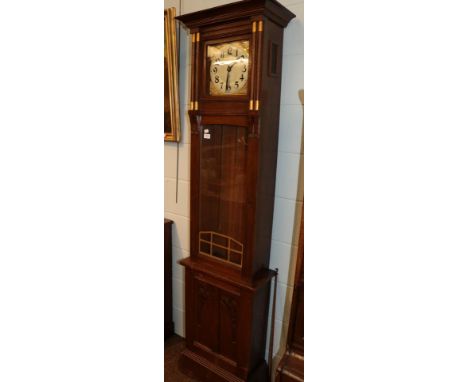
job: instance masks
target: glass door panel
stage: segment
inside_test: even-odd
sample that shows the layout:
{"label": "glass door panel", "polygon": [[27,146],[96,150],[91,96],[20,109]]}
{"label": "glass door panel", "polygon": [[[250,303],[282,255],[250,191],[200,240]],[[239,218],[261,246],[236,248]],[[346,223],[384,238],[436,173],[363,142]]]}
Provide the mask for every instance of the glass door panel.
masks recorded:
{"label": "glass door panel", "polygon": [[200,187],[199,214],[200,218],[199,227],[199,250],[200,254],[213,257],[241,267],[244,252],[246,193],[247,145],[247,128],[225,125],[210,125],[202,127],[200,146]]}

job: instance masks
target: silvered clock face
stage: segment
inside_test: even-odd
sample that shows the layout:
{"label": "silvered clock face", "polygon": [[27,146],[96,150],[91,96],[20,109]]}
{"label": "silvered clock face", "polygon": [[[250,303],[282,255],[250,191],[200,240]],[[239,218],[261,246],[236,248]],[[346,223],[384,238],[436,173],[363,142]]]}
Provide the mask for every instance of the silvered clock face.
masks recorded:
{"label": "silvered clock face", "polygon": [[210,62],[210,66],[209,70],[210,74],[209,94],[218,96],[227,95],[246,95],[248,88],[247,84],[248,80],[249,66],[249,40],[224,43],[215,45],[209,45],[207,50],[208,62]]}

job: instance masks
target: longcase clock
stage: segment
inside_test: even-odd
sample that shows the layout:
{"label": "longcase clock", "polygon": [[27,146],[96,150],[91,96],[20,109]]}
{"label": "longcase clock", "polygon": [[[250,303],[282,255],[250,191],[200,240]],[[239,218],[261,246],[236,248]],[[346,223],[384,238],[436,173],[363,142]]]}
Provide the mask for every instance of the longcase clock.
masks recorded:
{"label": "longcase clock", "polygon": [[185,267],[186,345],[181,362],[184,370],[205,381],[267,381],[268,368],[264,360],[271,279],[275,273],[268,268],[269,262],[275,187],[282,60],[283,30],[295,15],[275,0],[245,0],[177,17],[190,31],[192,44],[190,117],[191,133],[190,257],[179,261]]}

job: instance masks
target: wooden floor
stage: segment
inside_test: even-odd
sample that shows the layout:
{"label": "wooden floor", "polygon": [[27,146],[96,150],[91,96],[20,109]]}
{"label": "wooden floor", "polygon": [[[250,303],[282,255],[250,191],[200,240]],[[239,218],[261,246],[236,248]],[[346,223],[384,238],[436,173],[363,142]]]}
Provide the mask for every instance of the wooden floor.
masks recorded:
{"label": "wooden floor", "polygon": [[181,353],[185,347],[185,342],[183,338],[175,335],[165,341],[164,368],[164,381],[167,382],[201,382],[201,381],[191,378],[185,375],[180,371],[179,366],[179,359]]}

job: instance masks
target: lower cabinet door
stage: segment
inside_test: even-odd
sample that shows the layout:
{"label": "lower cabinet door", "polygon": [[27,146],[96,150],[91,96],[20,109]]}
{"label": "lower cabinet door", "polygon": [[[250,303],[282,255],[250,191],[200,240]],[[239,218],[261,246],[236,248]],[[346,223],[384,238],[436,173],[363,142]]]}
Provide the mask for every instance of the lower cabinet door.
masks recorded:
{"label": "lower cabinet door", "polygon": [[226,366],[236,367],[238,360],[239,315],[239,294],[214,286],[211,284],[195,278],[194,283],[194,316],[195,322],[194,329],[194,345],[205,352],[211,361]]}
{"label": "lower cabinet door", "polygon": [[218,350],[218,336],[219,328],[218,313],[219,309],[218,300],[218,290],[213,286],[195,279],[195,302],[194,306],[195,314],[195,323],[194,340],[200,344],[208,350],[216,353]]}

